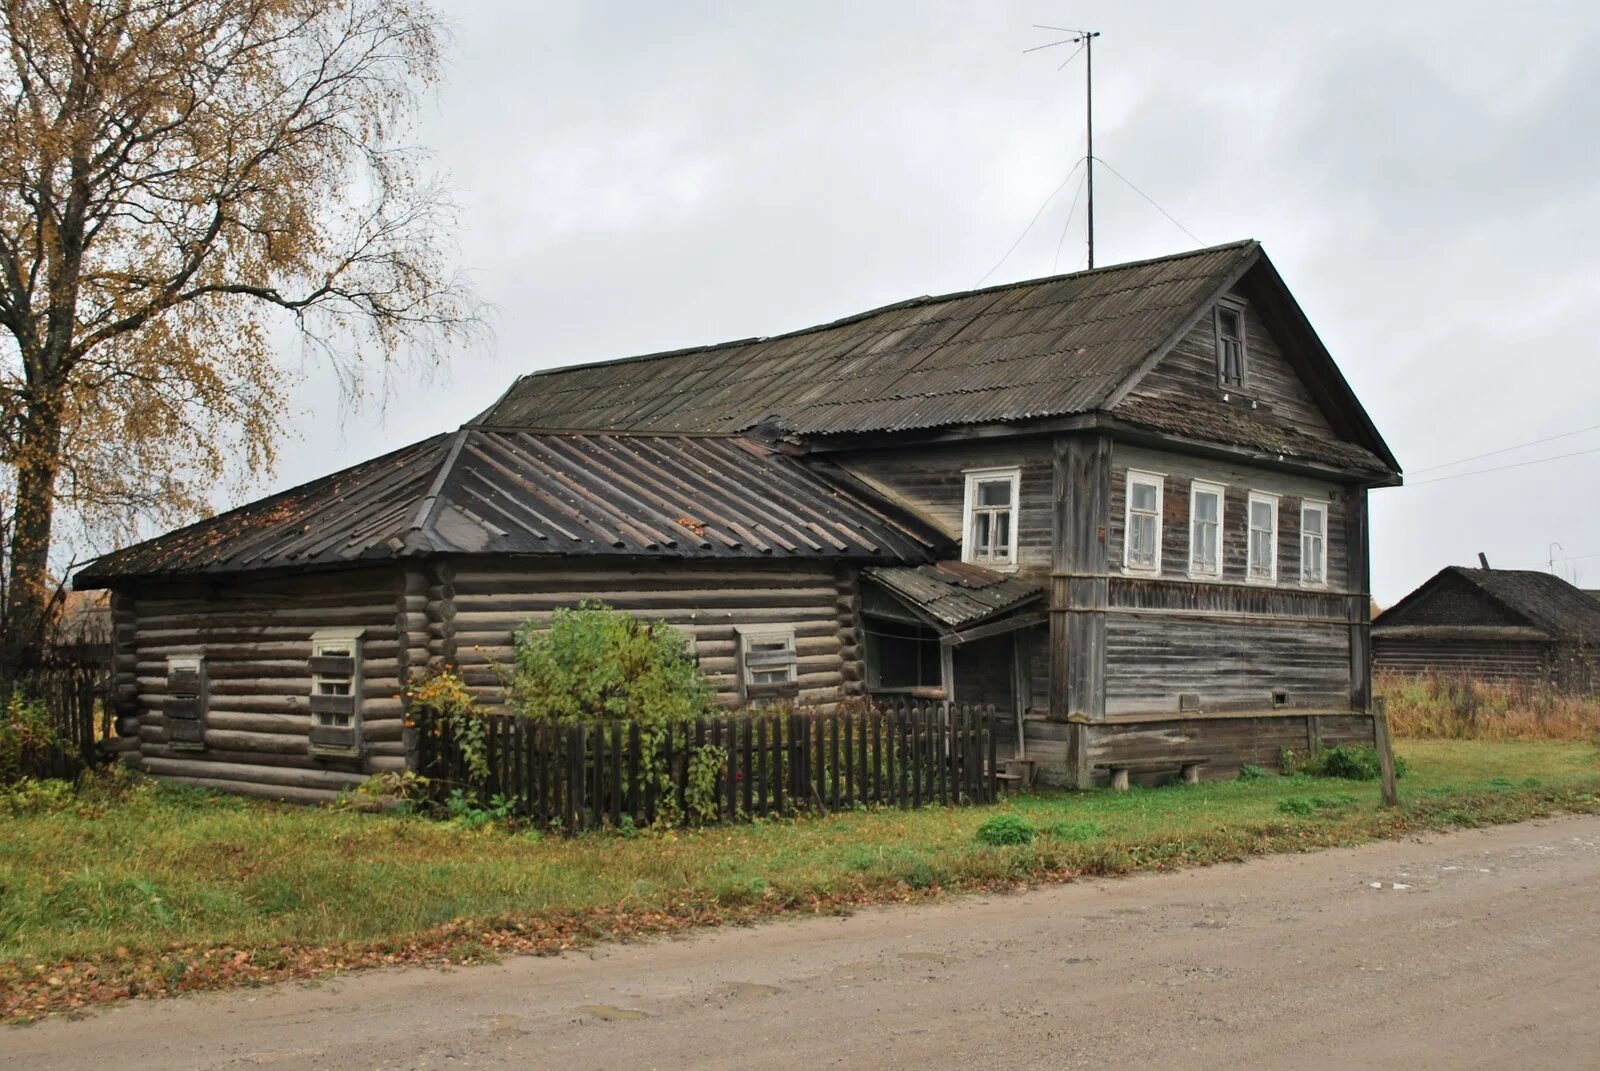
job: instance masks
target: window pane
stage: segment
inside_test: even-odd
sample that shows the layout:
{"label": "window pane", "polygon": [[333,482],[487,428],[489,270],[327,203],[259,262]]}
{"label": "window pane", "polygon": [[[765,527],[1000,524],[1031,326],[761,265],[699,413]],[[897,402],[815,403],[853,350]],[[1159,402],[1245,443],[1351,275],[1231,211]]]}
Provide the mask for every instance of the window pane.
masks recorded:
{"label": "window pane", "polygon": [[1131,492],[1133,508],[1137,510],[1154,511],[1157,507],[1157,492],[1154,486],[1142,483],[1133,483]]}
{"label": "window pane", "polygon": [[1253,501],[1250,505],[1250,526],[1255,529],[1270,529],[1273,525],[1273,508],[1270,503],[1261,501]]}
{"label": "window pane", "polygon": [[1325,512],[1320,509],[1308,509],[1303,511],[1302,515],[1303,531],[1320,536],[1325,535]]}
{"label": "window pane", "polygon": [[1250,571],[1252,576],[1263,577],[1272,577],[1272,544],[1271,533],[1267,531],[1252,530],[1250,534]]}
{"label": "window pane", "polygon": [[977,504],[983,506],[997,506],[1008,507],[1011,502],[1011,485],[1009,480],[992,480],[988,481],[980,481],[978,485]]}
{"label": "window pane", "polygon": [[973,542],[975,554],[979,556],[990,556],[990,536],[992,524],[992,515],[988,512],[975,513],[973,520],[974,524]]}
{"label": "window pane", "polygon": [[1149,514],[1137,514],[1133,517],[1129,532],[1130,545],[1129,552],[1129,560],[1131,564],[1142,567],[1151,567],[1155,566],[1156,518]]}
{"label": "window pane", "polygon": [[1010,522],[1010,510],[994,512],[994,538],[993,553],[995,557],[1004,557],[1009,556],[1011,543]]}
{"label": "window pane", "polygon": [[1218,496],[1212,492],[1196,491],[1194,508],[1196,521],[1216,523],[1218,516]]}
{"label": "window pane", "polygon": [[1241,336],[1241,328],[1239,314],[1235,310],[1224,308],[1219,311],[1219,321],[1223,337],[1236,339]]}
{"label": "window pane", "polygon": [[1214,572],[1217,561],[1217,525],[1203,522],[1195,526],[1191,565],[1197,571]]}

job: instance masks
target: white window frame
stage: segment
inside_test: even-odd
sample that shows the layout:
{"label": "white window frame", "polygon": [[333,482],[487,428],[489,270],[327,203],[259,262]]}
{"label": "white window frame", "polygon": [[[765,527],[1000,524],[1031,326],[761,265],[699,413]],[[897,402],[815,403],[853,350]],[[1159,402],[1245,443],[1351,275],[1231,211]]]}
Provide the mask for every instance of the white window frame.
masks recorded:
{"label": "white window frame", "polygon": [[[347,726],[326,719],[336,719],[338,715],[311,712],[311,725],[329,728],[349,728],[353,738],[352,750],[359,750],[362,724],[362,709],[363,667],[362,646],[364,629],[338,629],[315,631],[312,636],[312,657],[327,657],[333,652],[346,652],[353,664],[352,671],[348,677],[312,673],[310,692],[312,696],[337,693],[324,693],[321,689],[324,684],[348,684],[351,707]],[[317,745],[313,745],[313,750],[323,750]]]}
{"label": "white window frame", "polygon": [[[1129,575],[1150,576],[1160,576],[1162,569],[1164,514],[1164,493],[1165,475],[1144,470],[1128,469],[1124,488],[1125,508],[1123,540],[1123,571]],[[1134,516],[1133,491],[1136,484],[1154,487],[1156,494],[1154,558],[1152,565],[1142,565],[1131,563],[1131,537]]]}
{"label": "white window frame", "polygon": [[[783,623],[735,626],[738,639],[737,674],[741,699],[751,706],[764,706],[770,697],[761,696],[751,697],[750,688],[798,683],[798,657],[795,625]],[[782,674],[781,679],[765,680],[753,679],[758,674]],[[757,647],[770,648],[781,645],[782,650],[755,651]]]}
{"label": "white window frame", "polygon": [[[1191,481],[1188,574],[1193,579],[1221,579],[1224,571],[1224,553],[1223,534],[1225,529],[1226,485],[1202,480]],[[1196,503],[1201,494],[1215,495],[1217,501],[1216,534],[1216,559],[1214,568],[1208,569],[1198,563],[1196,557],[1198,542],[1196,537],[1198,521]]]}
{"label": "white window frame", "polygon": [[[1266,585],[1276,585],[1279,573],[1280,495],[1275,493],[1253,490],[1249,494],[1245,520],[1247,555],[1245,580],[1250,583]],[[1270,506],[1272,514],[1270,545],[1271,549],[1270,576],[1257,576],[1253,519],[1254,507],[1258,502]]]}
{"label": "white window frame", "polygon": [[[1019,563],[1020,479],[1021,473],[1020,466],[964,470],[965,479],[961,545],[962,561],[985,566],[1000,571],[1016,571]],[[979,482],[1009,482],[1009,546],[1007,555],[1001,557],[978,553],[974,538],[974,518],[976,513],[988,509],[977,505],[977,491]]]}
{"label": "white window frame", "polygon": [[[1300,508],[1300,583],[1302,587],[1315,588],[1327,588],[1328,582],[1329,502],[1313,499],[1303,499]],[[1320,576],[1314,579],[1308,579],[1306,575],[1306,550],[1307,542],[1306,517],[1307,513],[1317,513],[1321,515],[1320,548]]]}

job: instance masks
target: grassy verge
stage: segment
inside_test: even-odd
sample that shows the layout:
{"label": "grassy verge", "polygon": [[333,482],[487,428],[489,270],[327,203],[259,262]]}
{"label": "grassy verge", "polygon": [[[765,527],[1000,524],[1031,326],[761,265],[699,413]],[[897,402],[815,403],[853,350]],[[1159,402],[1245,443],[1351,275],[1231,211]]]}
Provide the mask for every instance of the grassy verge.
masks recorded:
{"label": "grassy verge", "polygon": [[[1580,744],[1405,741],[1398,750],[1410,761],[1400,811],[1379,811],[1376,785],[1344,781],[1276,777],[1128,792],[1026,796],[993,807],[851,812],[829,817],[635,836],[597,835],[567,840],[491,827],[474,829],[416,819],[282,807],[150,786],[45,814],[0,819],[0,1017],[18,1020],[119,998],[269,981],[391,963],[471,961],[509,952],[554,952],[597,939],[636,936],[791,912],[838,912],[860,905],[970,890],[1199,864],[1362,841],[1419,829],[1515,820],[1558,811],[1600,811],[1600,751]],[[979,843],[974,831],[997,813],[1020,816],[1040,832],[1030,843],[1000,848]]]}

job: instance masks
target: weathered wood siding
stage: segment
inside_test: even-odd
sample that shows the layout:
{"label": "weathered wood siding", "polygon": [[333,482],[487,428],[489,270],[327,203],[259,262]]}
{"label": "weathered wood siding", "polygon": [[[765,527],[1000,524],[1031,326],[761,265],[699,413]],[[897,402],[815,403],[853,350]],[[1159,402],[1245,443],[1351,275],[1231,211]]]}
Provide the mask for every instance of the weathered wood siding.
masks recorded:
{"label": "weathered wood siding", "polygon": [[[1110,776],[1103,764],[1115,762],[1133,763],[1160,762],[1203,761],[1201,779],[1217,779],[1235,776],[1245,763],[1277,770],[1283,749],[1304,751],[1317,739],[1325,746],[1374,743],[1370,716],[1344,716],[1192,718],[1090,726],[1088,749],[1094,784],[1104,785]],[[1136,776],[1134,780],[1155,781],[1174,772],[1151,771]]]}
{"label": "weathered wood siding", "polygon": [[1376,671],[1415,674],[1434,672],[1486,680],[1543,680],[1549,676],[1549,644],[1524,640],[1397,638],[1383,635],[1381,631],[1374,635],[1374,667]]}
{"label": "weathered wood siding", "polygon": [[[131,692],[138,715],[139,753],[127,757],[148,772],[188,784],[305,801],[322,800],[378,771],[405,768],[401,691],[405,646],[398,631],[397,601],[405,596],[397,570],[363,569],[320,574],[211,583],[147,584],[118,594],[114,611],[117,640],[116,687],[120,696]],[[309,753],[312,633],[337,627],[363,629],[361,715],[364,754],[359,759],[317,758]],[[177,751],[169,746],[165,708],[168,656],[201,655],[209,683],[203,751]]]}
{"label": "weathered wood siding", "polygon": [[794,624],[800,703],[826,707],[862,690],[861,646],[858,628],[859,594],[854,572],[825,563],[653,562],[560,561],[503,559],[466,559],[434,567],[433,590],[450,594],[432,651],[435,657],[458,663],[468,684],[493,705],[503,701],[496,667],[511,665],[513,632],[528,622],[546,623],[554,611],[592,597],[645,619],[666,621],[692,636],[699,663],[717,689],[719,702],[731,706],[739,700],[735,625]]}
{"label": "weathered wood siding", "polygon": [[[1105,633],[1106,683],[1104,717],[1179,713],[1181,697],[1187,694],[1203,713],[1293,710],[1346,711],[1353,708],[1352,613],[1365,622],[1365,592],[1352,591],[1346,519],[1364,491],[1272,471],[1118,444],[1113,453],[1107,567],[1110,574]],[[1161,573],[1154,577],[1127,573],[1123,566],[1128,469],[1164,475]],[[1221,539],[1222,579],[1196,580],[1189,577],[1191,483],[1196,479],[1225,486]],[[1279,495],[1278,578],[1276,584],[1246,583],[1248,532],[1247,501],[1252,489]],[[1327,583],[1307,588],[1300,581],[1300,505],[1308,498],[1330,505],[1326,537]],[[1285,693],[1275,706],[1273,692]]]}
{"label": "weathered wood siding", "polygon": [[1207,404],[1217,409],[1248,413],[1253,421],[1293,428],[1321,437],[1335,437],[1327,419],[1244,290],[1236,289],[1231,296],[1244,302],[1247,361],[1246,381],[1243,388],[1223,389],[1219,383],[1214,318],[1208,312],[1130,392],[1130,398],[1149,398]]}
{"label": "weathered wood siding", "polygon": [[896,503],[928,520],[953,540],[961,541],[966,470],[1017,467],[1021,470],[1018,494],[1020,515],[1016,518],[1019,573],[1044,582],[1051,568],[1053,496],[1052,451],[1049,438],[1033,437],[994,442],[929,445],[912,448],[874,450],[833,458],[847,470]]}

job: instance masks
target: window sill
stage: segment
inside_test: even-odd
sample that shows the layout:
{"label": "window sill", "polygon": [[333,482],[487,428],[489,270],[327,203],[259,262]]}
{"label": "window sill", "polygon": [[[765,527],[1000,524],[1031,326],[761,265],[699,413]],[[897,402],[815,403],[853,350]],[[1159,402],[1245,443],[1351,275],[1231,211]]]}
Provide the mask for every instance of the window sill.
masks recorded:
{"label": "window sill", "polygon": [[1187,574],[1187,578],[1194,581],[1220,583],[1225,579],[1220,571],[1214,572],[1199,572],[1190,570]]}
{"label": "window sill", "polygon": [[1243,581],[1247,584],[1262,587],[1274,587],[1278,586],[1278,579],[1275,577],[1256,577],[1246,576]]}
{"label": "window sill", "polygon": [[1316,581],[1310,582],[1301,580],[1299,583],[1300,588],[1308,590],[1328,590],[1329,585],[1327,581]]}
{"label": "window sill", "polygon": [[1002,573],[1016,573],[1020,567],[1020,563],[1014,560],[1006,561],[997,561],[978,558],[970,558],[962,557],[963,564],[970,564]]}
{"label": "window sill", "polygon": [[1160,568],[1142,568],[1129,566],[1125,564],[1122,568],[1122,574],[1125,576],[1144,579],[1156,579],[1161,578],[1162,572]]}

